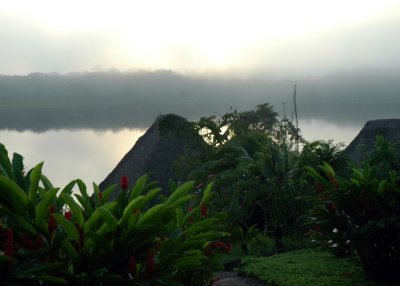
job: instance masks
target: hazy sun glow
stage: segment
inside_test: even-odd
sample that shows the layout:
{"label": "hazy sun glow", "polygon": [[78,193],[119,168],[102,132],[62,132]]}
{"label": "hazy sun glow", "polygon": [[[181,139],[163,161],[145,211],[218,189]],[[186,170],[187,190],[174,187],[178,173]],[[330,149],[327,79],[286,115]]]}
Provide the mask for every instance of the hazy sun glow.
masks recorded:
{"label": "hazy sun glow", "polygon": [[158,1],[154,0],[140,1],[119,0],[111,1],[85,0],[54,1],[48,0],[5,0],[0,3],[0,16],[7,15],[19,21],[21,25],[30,25],[51,34],[54,40],[61,43],[77,36],[82,45],[91,41],[90,35],[101,41],[102,45],[98,48],[105,51],[101,59],[95,59],[99,65],[112,65],[118,68],[127,69],[135,67],[156,69],[161,68],[171,68],[181,70],[189,70],[195,67],[205,70],[245,68],[250,64],[257,64],[257,59],[252,58],[253,53],[263,50],[268,59],[268,51],[280,50],[280,45],[306,37],[315,36],[367,21],[384,19],[389,14],[400,10],[400,2],[393,0],[337,0],[333,1],[309,0],[245,0],[232,1],[224,0],[212,0],[194,1],[182,0]]}

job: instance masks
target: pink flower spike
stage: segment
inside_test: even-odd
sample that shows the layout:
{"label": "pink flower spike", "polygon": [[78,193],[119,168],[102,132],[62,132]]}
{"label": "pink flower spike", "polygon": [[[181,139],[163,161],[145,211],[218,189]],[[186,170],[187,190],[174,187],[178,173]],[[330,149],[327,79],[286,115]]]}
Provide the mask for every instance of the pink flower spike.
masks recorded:
{"label": "pink flower spike", "polygon": [[69,211],[66,211],[64,215],[66,219],[70,221],[72,217],[72,212],[68,210]]}
{"label": "pink flower spike", "polygon": [[201,212],[201,216],[203,217],[207,217],[207,208],[205,204],[203,203],[200,204]]}
{"label": "pink flower spike", "polygon": [[125,190],[128,188],[128,180],[127,176],[122,176],[121,179],[121,187],[124,191]]}

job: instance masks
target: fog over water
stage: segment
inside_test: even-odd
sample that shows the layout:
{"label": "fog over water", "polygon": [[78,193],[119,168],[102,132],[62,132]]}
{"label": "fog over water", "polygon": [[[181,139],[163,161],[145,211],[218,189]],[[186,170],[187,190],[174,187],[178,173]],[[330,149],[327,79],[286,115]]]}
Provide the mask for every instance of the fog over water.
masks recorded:
{"label": "fog over water", "polygon": [[43,131],[50,129],[68,129],[91,128],[100,130],[126,128],[147,128],[159,114],[175,113],[194,121],[202,116],[221,115],[228,112],[231,108],[241,110],[249,110],[260,104],[267,102],[274,106],[276,111],[282,115],[282,103],[286,104],[287,116],[290,117],[293,111],[292,97],[293,87],[297,83],[297,100],[300,119],[315,119],[324,120],[339,125],[360,125],[371,119],[399,117],[400,91],[400,69],[375,69],[364,68],[340,71],[329,75],[312,78],[287,78],[279,80],[273,80],[266,78],[252,78],[246,79],[222,77],[189,76],[167,71],[126,73],[114,72],[80,73],[63,75],[55,74],[31,74],[27,76],[0,76],[0,129]]}
{"label": "fog over water", "polygon": [[35,0],[1,0],[0,5],[0,140],[12,152],[16,151],[25,156],[28,167],[45,160],[45,173],[58,184],[62,185],[74,178],[81,177],[87,182],[100,182],[160,114],[175,113],[195,121],[202,116],[221,115],[232,109],[249,110],[262,103],[271,103],[282,119],[284,104],[287,118],[293,115],[292,92],[296,83],[300,128],[307,140],[330,139],[348,144],[368,120],[384,118],[400,118],[400,2],[396,0],[280,0],[195,1],[191,0],[131,0],[100,1],[92,0]]}
{"label": "fog over water", "polygon": [[232,109],[248,110],[264,102],[271,103],[282,119],[284,102],[286,109],[286,116],[290,118],[293,113],[292,95],[294,83],[297,83],[297,99],[299,114],[299,127],[307,140],[330,139],[347,144],[356,136],[367,120],[382,118],[400,118],[400,92],[399,70],[373,70],[365,68],[338,72],[324,77],[303,79],[297,78],[274,80],[249,78],[245,79],[220,77],[188,76],[168,71],[126,73],[114,72],[80,73],[63,75],[57,74],[33,74],[26,76],[0,76],[0,141],[8,147],[10,152],[18,152],[25,156],[29,167],[41,161],[45,161],[45,173],[59,185],[63,185],[72,179],[79,177],[88,182],[100,183],[151,124],[159,114],[175,113],[192,120],[198,120],[201,116],[222,115]]}

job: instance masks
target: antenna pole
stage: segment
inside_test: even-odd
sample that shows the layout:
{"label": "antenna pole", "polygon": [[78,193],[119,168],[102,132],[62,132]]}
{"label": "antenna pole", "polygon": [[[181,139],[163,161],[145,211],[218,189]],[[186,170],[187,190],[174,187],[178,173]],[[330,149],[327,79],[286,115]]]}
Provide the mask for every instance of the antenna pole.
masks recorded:
{"label": "antenna pole", "polygon": [[296,150],[298,153],[299,149],[299,132],[298,121],[297,104],[297,92],[296,83],[294,86],[293,92],[293,96],[294,110],[295,114],[296,130],[296,138],[295,136],[296,144]]}

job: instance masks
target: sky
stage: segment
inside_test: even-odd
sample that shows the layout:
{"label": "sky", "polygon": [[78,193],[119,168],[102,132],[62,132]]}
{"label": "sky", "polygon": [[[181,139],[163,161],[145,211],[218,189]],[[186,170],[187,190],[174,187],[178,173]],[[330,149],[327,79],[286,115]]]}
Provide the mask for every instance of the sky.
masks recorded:
{"label": "sky", "polygon": [[122,71],[166,69],[188,74],[225,74],[237,76],[317,76],[343,70],[362,67],[383,68],[398,68],[400,64],[400,0],[273,0],[204,0],[200,1],[186,0],[107,1],[93,0],[35,0],[0,0],[0,75],[22,75],[34,72],[56,72],[61,73],[117,69]]}

